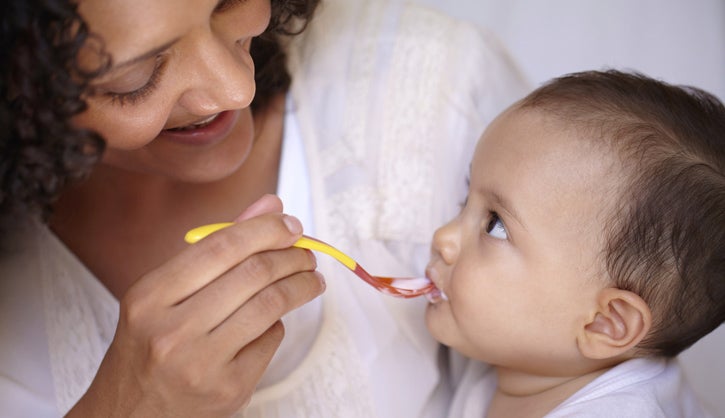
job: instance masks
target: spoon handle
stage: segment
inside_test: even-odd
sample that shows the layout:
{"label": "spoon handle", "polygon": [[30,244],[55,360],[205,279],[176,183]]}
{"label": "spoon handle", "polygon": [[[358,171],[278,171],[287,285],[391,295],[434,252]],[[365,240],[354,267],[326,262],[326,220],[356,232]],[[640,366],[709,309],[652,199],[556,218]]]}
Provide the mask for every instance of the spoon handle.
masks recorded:
{"label": "spoon handle", "polygon": [[[343,264],[352,271],[355,271],[357,264],[353,259],[344,253],[328,244],[311,237],[304,235],[292,245],[296,247],[322,252],[331,256]],[[205,225],[193,229],[187,232],[184,239],[188,243],[192,244],[202,239],[212,233],[232,225],[232,222],[227,222],[223,223],[217,223]]]}
{"label": "spoon handle", "polygon": [[184,239],[187,243],[192,244],[204,238],[212,233],[232,225],[234,224],[231,222],[225,222],[223,223],[217,223],[200,226],[188,231],[185,235]]}
{"label": "spoon handle", "polygon": [[356,270],[357,264],[353,259],[344,253],[328,244],[311,237],[303,235],[300,239],[293,244],[293,246],[322,252],[331,256],[343,264],[348,268],[354,272]]}

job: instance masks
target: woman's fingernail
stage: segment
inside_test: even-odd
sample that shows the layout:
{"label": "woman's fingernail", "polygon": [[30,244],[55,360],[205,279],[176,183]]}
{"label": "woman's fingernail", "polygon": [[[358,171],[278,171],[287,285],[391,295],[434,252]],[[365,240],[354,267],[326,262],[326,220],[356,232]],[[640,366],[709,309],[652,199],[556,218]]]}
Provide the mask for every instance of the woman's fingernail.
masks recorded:
{"label": "woman's fingernail", "polygon": [[322,285],[323,289],[326,288],[326,282],[324,276],[318,271],[316,270],[312,272],[318,277],[318,279]]}
{"label": "woman's fingernail", "polygon": [[305,250],[308,254],[308,256],[311,260],[313,263],[315,269],[317,267],[317,263],[316,256],[312,250],[306,249]]}
{"label": "woman's fingernail", "polygon": [[293,234],[300,234],[303,230],[302,224],[298,219],[293,216],[288,215],[284,215],[283,220],[288,230]]}

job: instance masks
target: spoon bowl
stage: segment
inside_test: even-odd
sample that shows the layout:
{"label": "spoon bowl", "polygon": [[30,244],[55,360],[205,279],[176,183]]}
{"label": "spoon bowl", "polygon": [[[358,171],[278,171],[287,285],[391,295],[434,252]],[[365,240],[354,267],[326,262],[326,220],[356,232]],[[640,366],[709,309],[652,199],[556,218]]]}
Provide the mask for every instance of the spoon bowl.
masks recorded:
{"label": "spoon bowl", "polygon": [[[304,235],[292,246],[322,252],[331,256],[340,262],[367,283],[382,293],[396,297],[405,298],[411,298],[423,295],[435,294],[437,289],[431,281],[424,277],[387,277],[371,275],[349,256],[328,244],[318,239]],[[190,243],[195,243],[210,234],[234,224],[229,222],[205,225],[190,230],[185,236],[185,242]]]}

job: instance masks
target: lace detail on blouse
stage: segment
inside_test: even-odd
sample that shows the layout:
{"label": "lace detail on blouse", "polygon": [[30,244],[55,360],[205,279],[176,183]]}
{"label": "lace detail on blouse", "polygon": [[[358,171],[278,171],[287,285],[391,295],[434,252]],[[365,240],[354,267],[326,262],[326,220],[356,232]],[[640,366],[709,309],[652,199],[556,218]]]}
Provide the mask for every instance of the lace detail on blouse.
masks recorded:
{"label": "lace detail on blouse", "polygon": [[[441,87],[442,74],[447,74],[446,67],[449,63],[444,58],[451,47],[449,43],[451,26],[449,19],[423,8],[407,8],[401,17],[400,34],[391,55],[391,68],[388,88],[395,89],[395,94],[387,95],[383,107],[390,109],[401,109],[397,112],[386,112],[383,116],[382,142],[379,154],[379,173],[377,183],[385,203],[381,208],[380,219],[377,234],[387,239],[403,239],[421,243],[428,242],[436,225],[432,224],[431,210],[435,195],[441,191],[436,186],[436,178],[446,174],[436,171],[437,145],[446,141],[457,142],[463,138],[436,137],[432,134],[441,123],[444,115],[440,108],[443,91]],[[421,30],[426,32],[422,46]],[[426,49],[424,54],[419,49]]]}
{"label": "lace detail on blouse", "polygon": [[112,338],[118,319],[118,302],[82,265],[45,226],[36,226],[36,233],[41,269],[41,283],[45,309],[46,330],[50,349],[50,361],[58,408],[62,415],[67,413],[86,391],[93,380]]}

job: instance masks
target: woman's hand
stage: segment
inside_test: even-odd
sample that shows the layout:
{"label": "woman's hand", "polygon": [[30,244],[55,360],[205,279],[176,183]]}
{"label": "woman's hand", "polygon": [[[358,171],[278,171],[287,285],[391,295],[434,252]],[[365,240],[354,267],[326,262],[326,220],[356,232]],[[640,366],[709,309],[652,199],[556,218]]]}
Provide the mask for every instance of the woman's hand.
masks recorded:
{"label": "woman's hand", "polygon": [[324,289],[322,277],[314,271],[316,263],[311,252],[290,246],[301,236],[302,228],[298,220],[281,213],[281,203],[276,197],[266,196],[242,213],[236,225],[217,232],[189,247],[176,257],[138,280],[121,300],[120,318],[115,337],[89,390],[69,414],[80,416],[229,416],[248,403],[256,385],[281,341],[284,331],[280,319],[282,315],[318,296]]}

